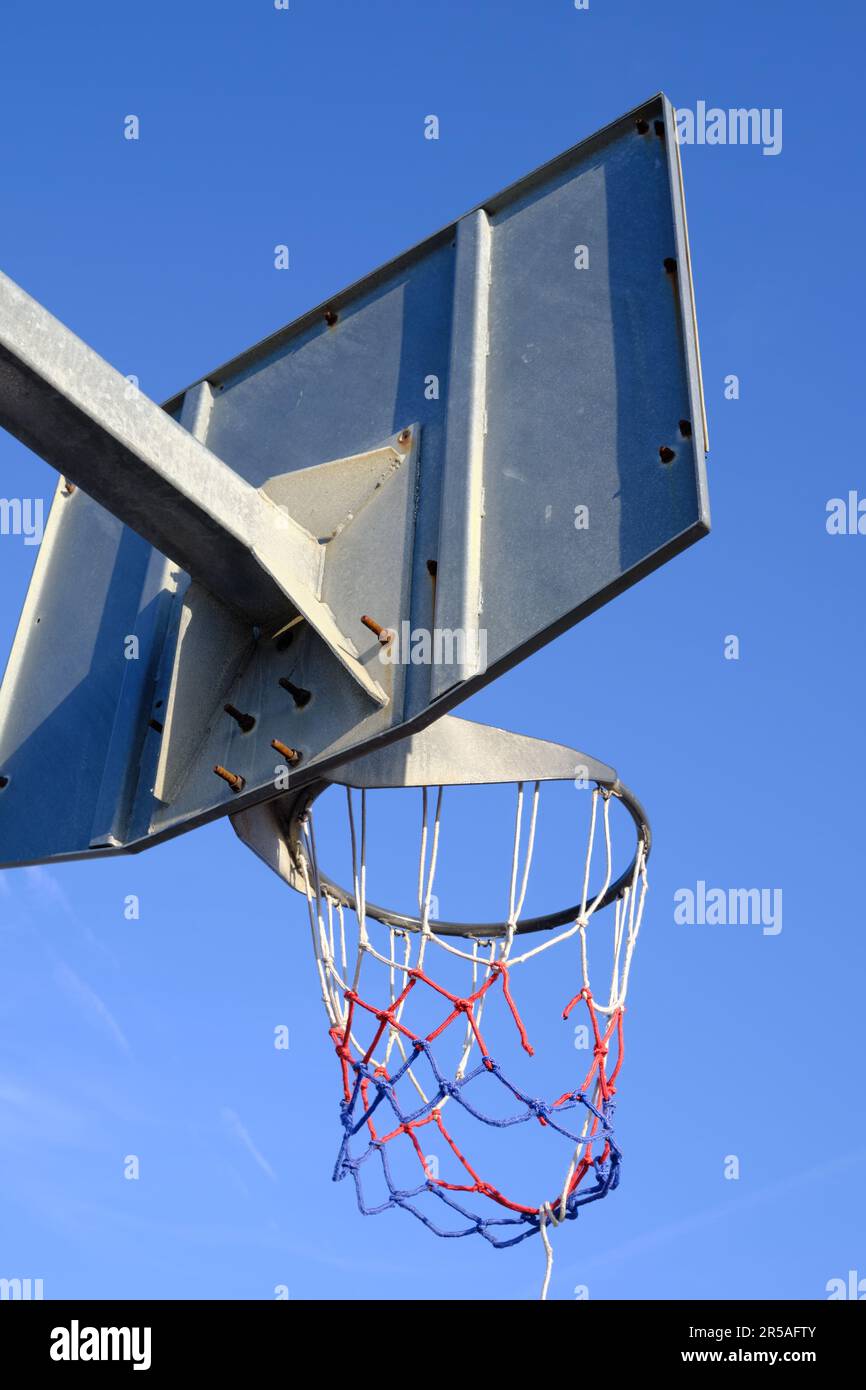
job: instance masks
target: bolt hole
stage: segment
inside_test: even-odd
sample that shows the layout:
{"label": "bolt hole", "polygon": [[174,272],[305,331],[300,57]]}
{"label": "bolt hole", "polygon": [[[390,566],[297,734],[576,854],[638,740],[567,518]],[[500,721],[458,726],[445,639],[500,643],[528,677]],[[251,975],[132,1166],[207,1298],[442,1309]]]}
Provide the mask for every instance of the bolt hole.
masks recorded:
{"label": "bolt hole", "polygon": [[438,562],[433,559],[429,559],[426,563],[426,567],[429,575],[433,578],[436,578],[438,573]]}
{"label": "bolt hole", "polygon": [[662,463],[669,464],[675,459],[675,451],[665,444],[659,447],[659,456],[662,462]]}
{"label": "bolt hole", "polygon": [[687,419],[681,419],[679,422],[679,430],[682,437],[687,439],[692,437],[692,428],[691,421]]}
{"label": "bolt hole", "polygon": [[0,790],[4,790],[8,786],[10,781],[9,777],[4,775],[0,775]]}
{"label": "bolt hole", "polygon": [[663,262],[665,271],[669,274],[675,274],[677,270],[677,262],[675,258],[671,257],[666,257]]}
{"label": "bolt hole", "polygon": [[154,718],[149,721],[149,727],[154,731],[160,734],[162,734],[164,727],[160,721]]}
{"label": "bolt hole", "polygon": [[642,135],[646,134],[649,130],[649,124],[644,118],[640,118],[635,121],[635,127],[638,133]]}

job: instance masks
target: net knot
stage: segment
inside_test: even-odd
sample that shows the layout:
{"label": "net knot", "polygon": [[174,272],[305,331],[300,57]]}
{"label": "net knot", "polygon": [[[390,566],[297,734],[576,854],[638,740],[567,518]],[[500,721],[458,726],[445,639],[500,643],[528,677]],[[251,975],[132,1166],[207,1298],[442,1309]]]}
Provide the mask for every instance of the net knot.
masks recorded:
{"label": "net knot", "polygon": [[343,1029],[335,1027],[329,1030],[329,1034],[334,1044],[336,1055],[342,1060],[347,1061],[351,1061],[351,1054],[346,1033]]}

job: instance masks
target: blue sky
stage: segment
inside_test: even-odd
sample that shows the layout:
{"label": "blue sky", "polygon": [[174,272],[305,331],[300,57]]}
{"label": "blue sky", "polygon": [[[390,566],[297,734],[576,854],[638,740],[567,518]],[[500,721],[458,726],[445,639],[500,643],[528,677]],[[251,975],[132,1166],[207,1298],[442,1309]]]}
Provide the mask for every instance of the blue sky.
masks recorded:
{"label": "blue sky", "polygon": [[[862,1193],[866,1156],[862,1092],[863,915],[858,872],[862,858],[864,536],[828,536],[826,502],[866,488],[861,439],[863,275],[862,103],[848,67],[865,25],[856,5],[625,3],[406,3],[294,0],[286,13],[267,3],[8,6],[0,96],[1,268],[159,401],[661,88],[679,106],[782,108],[783,150],[769,158],[756,147],[684,147],[683,154],[709,420],[713,535],[474,699],[462,713],[581,747],[614,765],[647,805],[656,835],[648,909],[633,974],[617,1123],[626,1161],[621,1188],[558,1235],[551,1297],[568,1298],[584,1283],[594,1298],[822,1297],[828,1280],[866,1269]],[[269,1298],[280,1283],[296,1298],[520,1298],[537,1293],[542,1256],[535,1239],[510,1252],[440,1240],[400,1213],[364,1219],[330,1173],[339,1140],[337,1071],[317,997],[303,903],[257,864],[223,821],[133,859],[11,871],[0,879],[0,1277],[44,1278],[46,1296]],[[675,923],[674,892],[697,884],[782,889],[783,930]],[[0,652],[8,652],[36,551],[16,536],[0,537]],[[53,472],[5,435],[0,440],[0,494],[51,497]],[[554,821],[550,857],[562,860],[572,843]],[[292,271],[273,270],[273,246],[291,245]],[[447,871],[439,886],[444,910],[462,887]],[[141,141],[121,138],[127,113],[141,114]],[[422,139],[427,113],[441,117],[440,141]],[[140,896],[140,920],[124,919],[126,895]],[[127,1154],[140,1156],[140,1179],[123,1178]],[[723,659],[728,634],[740,637],[740,660]],[[290,1028],[288,1052],[272,1047],[278,1024]],[[724,1158],[739,1157],[740,1179],[724,1180]],[[740,399],[725,400],[724,379],[739,376]]]}

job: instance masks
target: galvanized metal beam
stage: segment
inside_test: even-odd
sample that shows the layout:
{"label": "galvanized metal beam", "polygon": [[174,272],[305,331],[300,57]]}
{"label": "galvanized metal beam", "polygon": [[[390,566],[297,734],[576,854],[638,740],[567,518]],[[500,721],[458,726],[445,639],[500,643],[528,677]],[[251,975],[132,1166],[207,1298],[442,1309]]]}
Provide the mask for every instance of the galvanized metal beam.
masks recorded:
{"label": "galvanized metal beam", "polygon": [[261,626],[285,624],[297,611],[306,619],[375,702],[383,704],[387,696],[361,663],[357,650],[319,595],[324,547],[286,512],[230,468],[14,283],[0,273],[0,424],[188,573],[236,613]]}
{"label": "galvanized metal beam", "polygon": [[491,267],[491,225],[485,210],[477,210],[457,223],[454,304],[445,453],[442,478],[442,511],[449,521],[441,536],[436,598],[436,627],[460,636],[460,651],[452,660],[436,663],[432,668],[430,698],[435,699],[479,671],[481,651],[479,628],[482,604],[481,564],[484,464]]}

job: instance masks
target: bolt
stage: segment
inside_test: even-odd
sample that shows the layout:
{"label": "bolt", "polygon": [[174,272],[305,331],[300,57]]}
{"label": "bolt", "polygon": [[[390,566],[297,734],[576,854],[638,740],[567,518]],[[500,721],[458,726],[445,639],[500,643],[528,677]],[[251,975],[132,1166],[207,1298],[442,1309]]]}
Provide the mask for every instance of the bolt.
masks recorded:
{"label": "bolt", "polygon": [[298,751],[291,748],[279,740],[275,739],[271,741],[272,748],[284,757],[288,763],[292,764],[297,763],[300,759],[301,755]]}
{"label": "bolt", "polygon": [[677,262],[675,258],[671,257],[666,257],[663,262],[665,271],[670,274],[675,274],[677,270]]}
{"label": "bolt", "polygon": [[377,636],[380,642],[384,645],[388,644],[393,638],[393,632],[381,625],[372,618],[364,614],[361,618],[361,623]]}
{"label": "bolt", "polygon": [[662,462],[666,464],[671,463],[675,457],[675,451],[665,444],[659,448],[659,456]]}
{"label": "bolt", "polygon": [[634,123],[639,134],[646,134],[649,129],[649,124],[645,119],[641,118]]}
{"label": "bolt", "polygon": [[408,428],[402,431],[398,436],[397,443],[407,448],[410,443],[412,438],[412,430]]}
{"label": "bolt", "polygon": [[64,479],[62,490],[63,495],[70,496],[76,491],[76,485],[67,479]]}
{"label": "bolt", "polygon": [[228,703],[224,705],[224,711],[233,718],[244,733],[250,732],[255,726],[255,718],[238,710],[234,705]]}
{"label": "bolt", "polygon": [[149,727],[153,730],[161,734],[164,730],[164,726],[159,720],[152,718],[149,722]]}
{"label": "bolt", "polygon": [[690,438],[692,435],[692,428],[690,420],[686,419],[679,420],[679,431],[683,438]]}
{"label": "bolt", "polygon": [[233,792],[238,793],[242,791],[245,785],[245,779],[241,776],[233,773],[220,765],[215,765],[213,769],[214,773],[227,783],[231,788]]}
{"label": "bolt", "polygon": [[426,567],[429,575],[435,579],[438,573],[438,562],[430,558],[426,563]]}
{"label": "bolt", "polygon": [[324,315],[324,319],[328,327],[334,327],[338,321],[338,316],[337,312],[329,308]]}
{"label": "bolt", "polygon": [[9,784],[10,780],[8,776],[4,775],[0,775],[0,790],[5,789]]}
{"label": "bolt", "polygon": [[278,684],[291,695],[297,707],[302,708],[308,704],[311,698],[311,692],[301,687],[297,686],[290,680],[284,677],[279,679]]}

